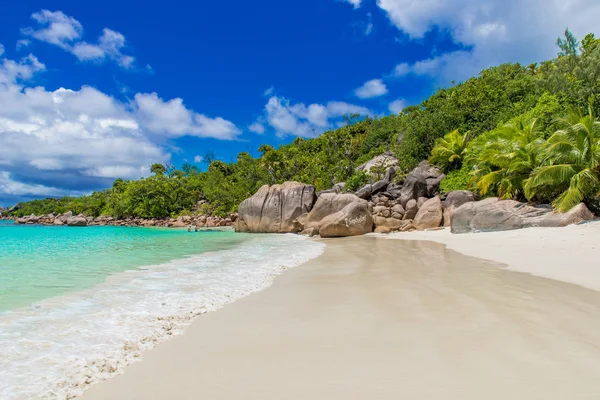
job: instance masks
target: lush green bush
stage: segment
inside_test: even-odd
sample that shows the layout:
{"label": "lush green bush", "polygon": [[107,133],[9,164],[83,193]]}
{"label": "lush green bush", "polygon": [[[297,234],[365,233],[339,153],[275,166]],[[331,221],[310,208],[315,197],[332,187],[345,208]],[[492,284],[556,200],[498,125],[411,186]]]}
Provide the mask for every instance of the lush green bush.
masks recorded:
{"label": "lush green bush", "polygon": [[[353,191],[367,182],[364,174],[355,172],[359,165],[386,151],[393,151],[399,160],[398,181],[421,161],[430,157],[435,143],[447,142],[435,161],[451,172],[442,183],[443,192],[467,188],[472,170],[480,191],[486,194],[535,201],[553,201],[559,210],[566,209],[581,199],[589,204],[595,203],[600,184],[597,148],[600,126],[594,116],[600,112],[600,101],[592,101],[586,122],[574,122],[565,127],[557,120],[572,108],[581,108],[600,95],[600,41],[591,34],[585,37],[580,47],[568,32],[565,40],[559,41],[560,53],[556,59],[526,67],[516,64],[506,64],[484,70],[480,75],[457,85],[439,90],[420,104],[406,108],[401,114],[378,118],[348,116],[349,124],[311,139],[298,138],[277,148],[267,145],[260,146],[258,158],[242,152],[232,164],[209,158],[208,171],[199,171],[195,166],[185,165],[179,170],[170,165],[152,165],[153,176],[135,181],[116,180],[112,188],[78,198],[46,199],[26,203],[15,215],[58,213],[69,211],[95,216],[99,215],[153,217],[173,216],[188,212],[201,200],[207,200],[203,210],[219,215],[235,211],[242,200],[252,195],[261,185],[293,180],[315,185],[318,190],[328,189],[336,182],[346,182]],[[537,120],[534,137],[525,130],[532,120]],[[443,137],[454,131],[468,133],[468,139],[458,134]],[[585,140],[583,131],[590,132]],[[554,134],[560,128],[564,133]]]}
{"label": "lush green bush", "polygon": [[449,172],[444,179],[440,182],[440,191],[445,194],[446,193],[457,190],[469,190],[472,177],[469,172],[469,168],[463,167],[463,168]]}
{"label": "lush green bush", "polygon": [[369,178],[368,174],[363,171],[358,171],[349,178],[346,182],[346,189],[348,189],[352,191],[356,191],[365,185],[369,182]]}

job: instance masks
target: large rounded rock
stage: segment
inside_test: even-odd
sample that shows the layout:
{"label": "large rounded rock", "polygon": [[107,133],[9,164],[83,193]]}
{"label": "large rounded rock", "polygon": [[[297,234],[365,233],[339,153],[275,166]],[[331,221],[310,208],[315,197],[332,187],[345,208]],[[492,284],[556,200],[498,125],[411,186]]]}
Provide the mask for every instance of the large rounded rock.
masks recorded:
{"label": "large rounded rock", "polygon": [[354,236],[363,235],[373,231],[373,220],[368,208],[367,202],[352,202],[339,211],[324,218],[320,223],[319,232],[320,236],[324,238]]}
{"label": "large rounded rock", "polygon": [[82,227],[87,226],[88,223],[86,218],[82,216],[74,216],[76,217],[71,217],[67,219],[66,224],[71,227]]}
{"label": "large rounded rock", "polygon": [[446,198],[443,204],[444,212],[444,227],[451,227],[451,222],[452,216],[457,208],[468,202],[472,202],[477,200],[477,196],[472,192],[464,190],[456,190],[448,193]]}
{"label": "large rounded rock", "polygon": [[563,214],[554,212],[550,206],[532,206],[512,200],[500,200],[496,198],[489,198],[481,201],[466,203],[455,210],[451,223],[452,233],[482,232],[511,230],[532,227],[561,227],[574,224],[593,219],[593,215],[584,204],[580,204],[568,212]]}
{"label": "large rounded rock", "polygon": [[293,233],[298,232],[303,229],[294,221],[300,216],[310,211],[314,203],[315,195],[315,186],[294,182],[286,182],[280,185],[266,186],[261,187],[257,193],[240,204],[236,224],[236,231],[241,232],[266,233]]}
{"label": "large rounded rock", "polygon": [[330,215],[338,212],[351,203],[358,203],[368,208],[368,203],[366,200],[358,198],[356,195],[347,193],[345,194],[339,194],[327,193],[320,196],[317,200],[314,206],[307,216],[306,228],[318,228],[324,218]]}
{"label": "large rounded rock", "polygon": [[423,230],[436,228],[440,227],[443,220],[443,214],[442,203],[439,197],[435,197],[430,199],[423,204],[419,209],[417,214],[412,224],[419,230]]}
{"label": "large rounded rock", "polygon": [[576,224],[594,219],[593,213],[589,210],[585,204],[581,203],[565,213],[559,213],[553,212],[549,214],[539,222],[538,226],[543,227],[562,227]]}

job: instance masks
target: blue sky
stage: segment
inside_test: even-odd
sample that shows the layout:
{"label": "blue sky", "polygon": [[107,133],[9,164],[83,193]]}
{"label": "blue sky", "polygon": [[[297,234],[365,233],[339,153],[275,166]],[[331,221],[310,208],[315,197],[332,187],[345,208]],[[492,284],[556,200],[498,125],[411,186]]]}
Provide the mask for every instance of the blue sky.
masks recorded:
{"label": "blue sky", "polygon": [[469,78],[485,67],[508,61],[528,63],[554,57],[554,42],[567,25],[580,37],[596,28],[600,7],[595,1],[523,0],[306,0],[302,2],[274,1],[177,1],[168,3],[106,0],[102,2],[60,1],[7,2],[0,17],[0,205],[9,205],[25,199],[64,195],[78,195],[109,186],[116,177],[134,179],[147,174],[151,161],[198,162],[209,150],[224,161],[232,161],[240,151],[255,152],[262,143],[278,144],[291,141],[296,136],[312,137],[341,124],[343,114],[352,112],[380,116],[400,111],[404,106],[420,102],[440,86]]}

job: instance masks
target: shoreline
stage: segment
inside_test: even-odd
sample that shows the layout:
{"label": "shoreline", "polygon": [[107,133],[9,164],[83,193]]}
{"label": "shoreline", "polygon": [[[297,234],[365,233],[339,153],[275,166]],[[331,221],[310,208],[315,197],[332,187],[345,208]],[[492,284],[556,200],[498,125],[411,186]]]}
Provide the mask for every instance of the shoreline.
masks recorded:
{"label": "shoreline", "polygon": [[590,366],[600,363],[600,341],[596,335],[600,325],[600,293],[575,285],[511,271],[495,263],[466,256],[431,241],[395,241],[373,236],[326,240],[327,247],[322,255],[277,277],[273,285],[195,320],[183,335],[174,338],[145,353],[142,361],[127,368],[124,374],[94,386],[84,393],[83,399],[127,398],[132,400],[217,398],[222,399],[299,399],[364,398],[397,399],[399,394],[408,398],[481,399],[593,399],[600,390],[600,371]]}
{"label": "shoreline", "polygon": [[596,220],[576,225],[557,228],[540,227],[506,231],[478,233],[452,234],[448,228],[442,230],[428,231],[399,232],[386,235],[376,234],[368,235],[394,240],[419,241],[423,240],[443,244],[450,250],[456,251],[462,254],[503,264],[506,269],[577,285],[600,292],[600,221]]}
{"label": "shoreline", "polygon": [[[154,346],[184,332],[186,327],[200,315],[217,310],[229,303],[269,286],[277,275],[320,254],[323,246],[304,238],[290,236],[286,238],[271,236],[249,238],[233,248],[213,248],[198,254],[111,274],[102,283],[89,288],[45,299],[34,306],[15,309],[0,317],[0,382],[0,398],[74,398],[90,385],[110,378],[122,372],[125,367],[136,362]],[[289,246],[299,250],[296,254],[289,255]]]}

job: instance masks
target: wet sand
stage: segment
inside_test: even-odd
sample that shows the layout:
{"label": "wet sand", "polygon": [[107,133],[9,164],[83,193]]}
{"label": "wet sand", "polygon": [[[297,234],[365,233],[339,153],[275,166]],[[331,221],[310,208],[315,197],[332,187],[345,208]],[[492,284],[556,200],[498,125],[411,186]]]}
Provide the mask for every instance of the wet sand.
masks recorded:
{"label": "wet sand", "polygon": [[185,333],[144,354],[142,361],[127,368],[125,374],[95,386],[85,393],[83,399],[287,399],[374,399],[507,400],[600,399],[600,293],[571,284],[511,271],[497,264],[465,256],[432,242],[391,240],[373,237],[326,240],[327,247],[323,255],[280,276],[272,287],[242,299],[219,311],[200,316]]}
{"label": "wet sand", "polygon": [[495,261],[506,265],[508,269],[571,283],[600,291],[600,221],[594,221],[583,224],[557,228],[531,228],[508,231],[460,234],[452,234],[449,229],[435,231],[396,233],[388,235],[378,235],[390,239],[434,241],[445,245],[450,249],[466,255]]}

